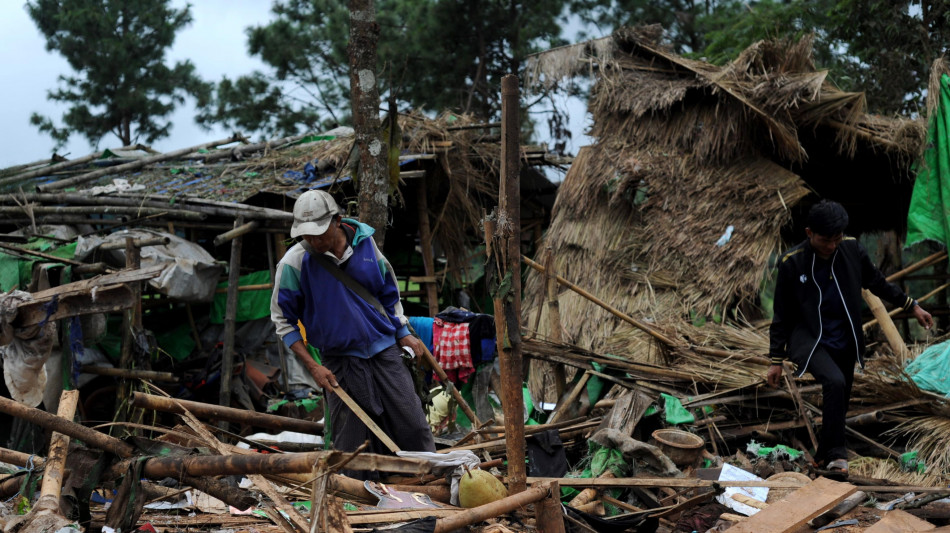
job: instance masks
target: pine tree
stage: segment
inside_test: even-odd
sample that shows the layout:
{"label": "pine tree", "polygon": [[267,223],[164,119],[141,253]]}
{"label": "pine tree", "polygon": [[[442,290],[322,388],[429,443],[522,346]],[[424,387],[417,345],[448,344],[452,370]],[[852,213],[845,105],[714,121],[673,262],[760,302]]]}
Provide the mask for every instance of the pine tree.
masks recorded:
{"label": "pine tree", "polygon": [[59,88],[48,92],[48,100],[69,104],[69,108],[62,117],[62,127],[55,126],[52,118],[33,113],[31,122],[62,146],[71,134],[83,135],[94,147],[107,133],[115,134],[125,146],[137,142],[151,143],[169,135],[171,125],[167,116],[190,95],[196,98],[198,105],[205,105],[213,87],[199,78],[190,60],[168,66],[165,55],[174,42],[176,33],[193,21],[189,9],[171,9],[168,0],[30,0],[26,5],[28,13],[47,41],[47,50],[57,52],[67,60],[75,74],[60,76]]}

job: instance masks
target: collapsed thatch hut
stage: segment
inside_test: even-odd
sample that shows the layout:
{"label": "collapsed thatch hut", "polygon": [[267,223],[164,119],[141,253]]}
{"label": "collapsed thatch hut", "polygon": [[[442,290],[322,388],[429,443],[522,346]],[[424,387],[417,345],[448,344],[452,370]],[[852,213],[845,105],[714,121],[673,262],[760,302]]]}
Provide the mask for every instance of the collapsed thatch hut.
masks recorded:
{"label": "collapsed thatch hut", "polygon": [[[810,192],[843,202],[852,214],[851,232],[898,228],[903,224],[910,192],[910,164],[923,141],[924,129],[919,122],[866,115],[863,94],[839,91],[828,79],[828,72],[814,69],[810,40],[756,43],[727,65],[719,66],[678,56],[659,44],[659,31],[648,28],[621,31],[597,45],[587,60],[596,62],[598,75],[590,102],[595,143],[579,152],[561,187],[544,244],[554,250],[557,271],[631,316],[646,319],[662,327],[689,329],[686,322],[725,316],[750,321],[762,317],[757,301],[772,256],[783,249],[783,240],[801,239],[801,229],[786,233]],[[560,293],[560,318],[567,340],[589,349],[650,361],[656,354],[648,337],[571,292]],[[542,309],[541,276],[532,275],[526,284],[526,310]],[[546,61],[562,73],[568,61],[541,57],[537,69],[543,73]],[[543,335],[549,327],[547,320],[540,320]],[[575,49],[559,52],[581,58]],[[763,345],[761,336],[749,346]]]}

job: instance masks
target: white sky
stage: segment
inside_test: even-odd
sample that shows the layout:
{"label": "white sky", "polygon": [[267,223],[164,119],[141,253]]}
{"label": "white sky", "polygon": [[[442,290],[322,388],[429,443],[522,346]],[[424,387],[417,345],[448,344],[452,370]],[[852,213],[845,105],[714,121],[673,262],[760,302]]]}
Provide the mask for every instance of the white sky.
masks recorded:
{"label": "white sky", "polygon": [[[24,3],[18,0],[3,0],[0,4],[0,63],[3,67],[5,83],[0,86],[0,168],[48,158],[55,143],[28,122],[33,111],[52,117],[57,125],[62,125],[60,118],[67,107],[49,102],[46,97],[48,91],[57,88],[57,76],[73,73],[62,56],[45,51],[45,41],[26,12]],[[271,2],[266,0],[199,0],[192,3],[193,24],[179,32],[168,57],[170,63],[186,59],[192,60],[201,78],[216,82],[226,75],[232,78],[258,70],[269,71],[265,64],[247,54],[245,27],[269,21]],[[158,151],[169,151],[228,137],[231,132],[220,129],[205,131],[193,122],[194,106],[189,102],[177,109],[171,116],[172,126],[171,135],[152,145]],[[567,150],[575,154],[578,147],[588,143],[583,135],[586,106],[578,101],[568,104],[572,116],[569,124],[575,138]],[[59,154],[72,158],[92,153],[93,149],[83,137],[73,136]],[[110,134],[102,139],[99,149],[120,146],[118,138]],[[187,3],[182,0],[172,0],[173,7],[180,8]]]}

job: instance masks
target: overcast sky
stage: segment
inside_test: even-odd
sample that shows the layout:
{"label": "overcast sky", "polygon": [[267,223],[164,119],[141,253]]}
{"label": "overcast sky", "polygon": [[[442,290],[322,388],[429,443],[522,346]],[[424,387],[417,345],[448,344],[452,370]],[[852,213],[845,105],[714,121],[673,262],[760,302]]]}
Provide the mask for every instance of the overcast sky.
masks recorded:
{"label": "overcast sky", "polygon": [[[0,86],[0,125],[0,168],[48,158],[55,143],[28,122],[33,111],[53,117],[56,124],[62,125],[60,118],[67,107],[47,101],[46,96],[49,90],[56,88],[58,76],[73,73],[62,56],[45,51],[45,41],[19,0],[3,0],[0,5],[0,63],[3,67],[5,83]],[[257,69],[267,71],[266,65],[247,54],[245,28],[271,19],[270,0],[200,0],[192,3],[193,23],[179,33],[168,56],[171,63],[188,58],[194,63],[200,76],[207,80],[218,81],[225,75],[232,78]],[[231,133],[223,130],[205,131],[193,122],[194,108],[190,102],[175,111],[171,118],[173,124],[170,136],[155,143],[153,147],[160,151],[169,151],[227,137]],[[583,104],[571,103],[571,128],[574,133],[574,142],[567,150],[575,155],[583,135],[585,110]],[[73,136],[60,154],[71,158],[90,154],[94,150],[83,137]],[[110,134],[103,138],[100,149],[120,146],[118,138]],[[173,0],[172,4],[177,8],[184,7],[186,1]]]}

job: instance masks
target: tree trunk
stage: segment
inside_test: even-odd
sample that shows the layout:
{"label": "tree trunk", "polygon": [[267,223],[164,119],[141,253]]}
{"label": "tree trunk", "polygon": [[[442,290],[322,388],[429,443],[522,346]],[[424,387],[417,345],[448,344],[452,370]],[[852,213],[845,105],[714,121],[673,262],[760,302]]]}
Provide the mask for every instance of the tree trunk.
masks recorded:
{"label": "tree trunk", "polygon": [[359,155],[359,214],[361,221],[370,225],[376,230],[374,238],[381,249],[385,238],[388,209],[388,175],[386,171],[386,153],[379,137],[380,127],[379,111],[380,101],[375,74],[378,38],[380,29],[376,19],[374,0],[349,0],[350,20],[350,41],[348,49],[350,64],[351,101],[355,134]]}

